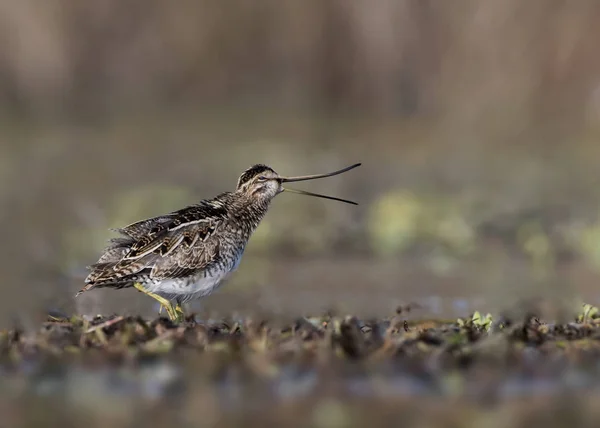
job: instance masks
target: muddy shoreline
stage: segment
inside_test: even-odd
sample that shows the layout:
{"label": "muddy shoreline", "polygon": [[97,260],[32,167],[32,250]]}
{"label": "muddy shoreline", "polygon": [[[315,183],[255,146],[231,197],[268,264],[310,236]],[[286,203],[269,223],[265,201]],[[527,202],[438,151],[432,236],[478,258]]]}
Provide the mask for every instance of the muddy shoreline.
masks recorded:
{"label": "muddy shoreline", "polygon": [[344,426],[383,425],[401,414],[414,424],[426,422],[432,426],[454,426],[474,414],[489,415],[490,409],[502,408],[514,415],[514,424],[548,417],[548,412],[578,412],[579,417],[595,418],[594,399],[600,398],[600,322],[596,308],[587,306],[569,322],[555,323],[528,312],[517,318],[476,313],[459,320],[409,319],[410,308],[399,308],[396,313],[375,320],[329,313],[313,317],[299,317],[293,322],[244,318],[197,321],[193,316],[178,326],[163,318],[149,319],[116,315],[89,319],[76,316],[70,318],[50,317],[34,333],[8,329],[0,332],[0,371],[4,377],[0,401],[18,426],[49,426],[25,423],[31,412],[44,412],[49,403],[63,403],[45,416],[59,426],[77,424],[84,414],[90,414],[99,427],[111,420],[118,427],[141,421],[137,409],[144,409],[147,426],[159,426],[170,418],[193,425],[202,420],[209,426],[258,426],[267,423],[290,426]]}

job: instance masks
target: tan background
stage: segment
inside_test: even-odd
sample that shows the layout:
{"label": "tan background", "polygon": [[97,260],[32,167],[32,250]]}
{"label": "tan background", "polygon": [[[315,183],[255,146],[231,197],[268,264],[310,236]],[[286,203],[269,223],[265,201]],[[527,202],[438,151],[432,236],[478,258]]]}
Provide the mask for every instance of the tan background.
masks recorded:
{"label": "tan background", "polygon": [[600,58],[598,54],[600,5],[597,1],[378,1],[312,1],[216,2],[108,1],[98,2],[21,0],[0,3],[0,219],[2,223],[0,319],[5,323],[19,314],[23,323],[52,308],[87,313],[120,311],[152,313],[151,301],[132,291],[97,291],[72,300],[86,272],[82,269],[97,258],[112,227],[171,210],[233,188],[240,172],[254,162],[268,163],[283,175],[325,172],[360,160],[364,166],[346,175],[301,186],[360,201],[359,208],[292,195],[280,195],[251,244],[235,278],[201,307],[209,313],[259,311],[296,314],[331,307],[372,314],[391,311],[397,304],[416,300],[439,312],[464,312],[473,307],[498,308],[524,295],[565,296],[576,292],[592,303],[598,300],[597,283],[600,264],[600,144]]}

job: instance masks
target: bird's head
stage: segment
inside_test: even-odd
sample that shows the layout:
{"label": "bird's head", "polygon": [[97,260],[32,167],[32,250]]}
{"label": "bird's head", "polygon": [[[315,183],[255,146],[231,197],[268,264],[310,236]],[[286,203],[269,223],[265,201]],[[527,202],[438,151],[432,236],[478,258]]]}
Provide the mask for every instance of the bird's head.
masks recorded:
{"label": "bird's head", "polygon": [[260,164],[256,164],[244,171],[241,175],[238,180],[236,191],[244,193],[254,199],[262,199],[269,200],[271,199],[283,191],[283,187],[278,174],[269,166]]}
{"label": "bird's head", "polygon": [[361,165],[362,164],[358,163],[338,171],[332,173],[292,177],[285,177],[281,176],[270,167],[265,165],[260,164],[254,165],[242,173],[238,180],[236,191],[242,193],[256,201],[264,202],[268,202],[280,193],[285,191],[339,201],[357,205],[356,203],[351,201],[309,192],[283,187],[283,183],[309,180],[327,177],[340,174]]}

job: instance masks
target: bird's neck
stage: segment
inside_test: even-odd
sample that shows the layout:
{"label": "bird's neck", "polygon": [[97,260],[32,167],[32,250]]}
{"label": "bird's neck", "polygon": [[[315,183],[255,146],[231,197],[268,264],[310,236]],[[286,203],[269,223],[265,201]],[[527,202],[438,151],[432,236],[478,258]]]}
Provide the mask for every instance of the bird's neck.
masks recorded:
{"label": "bird's neck", "polygon": [[230,207],[230,215],[234,220],[240,224],[245,224],[249,226],[251,232],[257,227],[266,214],[269,208],[271,200],[258,200],[241,195],[234,195],[234,200]]}

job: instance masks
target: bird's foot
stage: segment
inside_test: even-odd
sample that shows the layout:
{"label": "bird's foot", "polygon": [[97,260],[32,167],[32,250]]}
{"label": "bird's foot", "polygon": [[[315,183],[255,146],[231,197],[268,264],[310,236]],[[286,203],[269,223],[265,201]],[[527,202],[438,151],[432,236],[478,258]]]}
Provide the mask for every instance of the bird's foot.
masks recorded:
{"label": "bird's foot", "polygon": [[162,307],[166,308],[167,314],[172,321],[179,322],[183,320],[182,314],[178,313],[175,307],[171,302],[164,298],[154,293],[148,291],[144,288],[142,284],[138,283],[135,283],[134,286],[137,290],[153,298],[159,302],[161,306],[159,312],[159,316],[162,311]]}
{"label": "bird's foot", "polygon": [[175,312],[177,317],[177,321],[180,322],[184,321],[185,317],[185,313],[180,304],[178,304],[174,306],[174,312]]}

